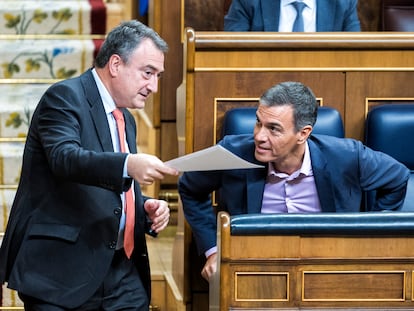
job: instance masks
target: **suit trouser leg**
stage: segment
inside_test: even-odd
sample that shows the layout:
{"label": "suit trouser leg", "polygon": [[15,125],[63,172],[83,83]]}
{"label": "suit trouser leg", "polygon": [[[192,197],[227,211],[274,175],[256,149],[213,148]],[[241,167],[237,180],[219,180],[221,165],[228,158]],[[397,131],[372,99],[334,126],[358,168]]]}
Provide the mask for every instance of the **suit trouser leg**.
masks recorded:
{"label": "suit trouser leg", "polygon": [[24,310],[29,311],[64,311],[65,309],[61,307],[54,305],[48,303],[29,296],[24,295],[19,293],[20,300],[21,299],[24,303]]}
{"label": "suit trouser leg", "polygon": [[30,311],[95,311],[99,310],[112,311],[126,310],[135,311],[149,311],[149,303],[145,288],[142,284],[139,274],[132,261],[127,258],[123,250],[118,250],[115,254],[109,270],[102,285],[98,289],[90,299],[78,308],[70,309],[50,304],[40,300],[20,294],[19,295],[24,303],[25,310]]}

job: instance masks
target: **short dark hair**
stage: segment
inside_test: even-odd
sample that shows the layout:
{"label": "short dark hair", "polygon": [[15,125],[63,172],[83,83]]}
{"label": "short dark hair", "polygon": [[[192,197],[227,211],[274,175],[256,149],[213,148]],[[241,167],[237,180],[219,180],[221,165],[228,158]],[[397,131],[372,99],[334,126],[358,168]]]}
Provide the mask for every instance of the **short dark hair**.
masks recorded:
{"label": "short dark hair", "polygon": [[95,66],[102,69],[108,62],[113,53],[119,55],[124,62],[128,63],[131,54],[139,45],[144,39],[150,39],[161,52],[166,53],[168,50],[168,45],[158,34],[158,33],[151,28],[136,20],[131,20],[120,24],[109,32],[95,59]]}
{"label": "short dark hair", "polygon": [[260,104],[270,107],[275,106],[288,105],[292,106],[294,113],[294,124],[296,131],[301,130],[304,126],[309,125],[314,126],[317,116],[318,104],[315,96],[310,88],[299,82],[288,81],[277,84],[266,90],[260,98]]}

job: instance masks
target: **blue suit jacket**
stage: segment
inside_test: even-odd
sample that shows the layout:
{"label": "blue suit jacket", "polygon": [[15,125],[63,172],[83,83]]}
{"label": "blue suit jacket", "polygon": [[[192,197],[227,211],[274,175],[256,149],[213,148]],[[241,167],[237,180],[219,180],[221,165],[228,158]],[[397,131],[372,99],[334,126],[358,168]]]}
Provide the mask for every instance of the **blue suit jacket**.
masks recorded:
{"label": "blue suit jacket", "polygon": [[[277,32],[279,27],[280,5],[280,0],[232,0],[232,3],[227,14],[224,19],[224,31],[260,31]],[[355,31],[360,31],[360,24],[357,12],[357,0],[317,0],[316,27],[317,32]]]}
{"label": "blue suit jacket", "polygon": [[[312,135],[308,140],[313,172],[322,212],[360,212],[364,192],[379,189],[376,203],[371,210],[395,210],[401,207],[404,200],[409,171],[405,166],[384,153],[374,151],[368,148],[358,141],[351,139],[343,139],[322,135]],[[184,173],[180,178],[178,189],[181,197],[185,217],[191,226],[200,254],[216,245],[216,216],[211,204],[210,195],[213,191],[219,190],[219,209],[228,211],[231,215],[253,213],[260,213],[267,170],[267,164],[258,162],[254,156],[254,143],[253,136],[249,134],[227,136],[220,142],[222,146],[249,162],[264,165],[262,169],[225,170],[219,171],[191,172]]]}
{"label": "blue suit jacket", "polygon": [[[120,194],[131,186],[131,179],[125,179],[122,175],[126,154],[114,152],[106,113],[93,76],[90,70],[78,77],[57,83],[48,89],[40,101],[34,113],[26,142],[23,158],[22,174],[11,212],[0,252],[0,283],[8,280],[9,287],[27,295],[68,308],[74,308],[85,302],[100,286],[111,264],[117,241],[122,205]],[[145,236],[146,218],[143,206],[144,199],[138,184],[134,182],[136,207],[135,246],[132,259],[150,296],[150,275]],[[136,129],[133,115],[124,108],[127,141],[132,154],[136,152]]]}

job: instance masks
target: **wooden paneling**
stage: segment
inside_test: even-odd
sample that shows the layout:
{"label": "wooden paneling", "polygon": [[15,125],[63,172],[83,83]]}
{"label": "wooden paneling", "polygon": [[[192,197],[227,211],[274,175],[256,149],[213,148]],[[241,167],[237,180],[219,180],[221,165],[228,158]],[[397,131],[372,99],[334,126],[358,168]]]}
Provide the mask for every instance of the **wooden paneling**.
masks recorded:
{"label": "wooden paneling", "polygon": [[[353,267],[355,270],[348,271],[340,270],[327,271],[323,270],[304,271],[302,275],[303,286],[302,297],[302,301],[319,301],[323,302],[332,301],[348,301],[352,300],[359,301],[397,301],[401,302],[405,301],[405,293],[406,271],[374,271],[371,266],[368,270],[361,271],[359,267]],[[339,267],[333,267],[335,270]]]}
{"label": "wooden paneling", "polygon": [[381,31],[381,4],[382,0],[358,0],[358,13],[361,25],[361,31]]}
{"label": "wooden paneling", "polygon": [[[210,129],[215,129],[215,123],[219,129],[223,114],[223,109],[216,109],[220,99],[230,98],[234,100],[246,98],[258,98],[266,89],[279,82],[293,80],[301,81],[307,84],[316,92],[323,94],[323,89],[330,88],[331,92],[323,97],[324,105],[335,107],[342,113],[344,112],[345,75],[340,72],[302,72],[298,73],[290,72],[281,72],[276,75],[272,72],[245,72],[241,71],[235,72],[197,72],[194,83],[203,87],[196,87],[194,91],[194,103],[201,103],[194,106],[194,117],[191,130],[194,138],[192,147],[194,151],[199,150],[211,145],[215,142],[214,138],[215,132]],[[249,106],[257,106],[257,101],[248,101]]]}
{"label": "wooden paneling", "polygon": [[185,0],[184,5],[185,27],[192,27],[199,30],[218,31],[223,30],[224,14],[224,0]]}
{"label": "wooden paneling", "polygon": [[316,310],[340,308],[348,310],[392,310],[400,308],[407,310],[414,307],[412,296],[412,276],[414,269],[414,257],[410,246],[414,241],[414,237],[403,233],[390,236],[379,236],[362,234],[349,236],[335,234],[335,230],[323,237],[315,235],[306,236],[298,235],[245,235],[241,236],[231,235],[229,214],[221,214],[218,223],[219,263],[219,272],[212,281],[210,289],[210,310],[231,310],[242,309],[246,310],[305,309],[318,308]]}
{"label": "wooden paneling", "polygon": [[169,50],[165,58],[165,70],[159,84],[159,92],[157,93],[152,114],[155,126],[160,126],[160,122],[175,120],[176,116],[175,97],[177,88],[180,84],[182,80],[182,43],[181,41],[182,35],[180,23],[181,17],[181,0],[155,0],[149,2],[149,14],[148,21],[149,25],[157,31],[160,35],[169,45]]}
{"label": "wooden paneling", "polygon": [[[145,109],[145,113],[155,129],[159,131],[159,137],[153,153],[161,158],[161,160],[166,161],[177,157],[177,137],[175,128],[176,114],[176,91],[182,80],[183,71],[182,66],[183,59],[182,30],[181,20],[182,12],[181,0],[154,0],[149,2],[148,25],[157,31],[164,40],[168,43],[169,49],[166,55],[164,64],[165,70],[159,82],[158,88],[158,92],[152,95],[151,100],[147,101]],[[168,176],[158,183],[158,190],[163,190],[168,191],[172,188],[176,193],[176,178]]]}
{"label": "wooden paneling", "polygon": [[186,115],[179,122],[185,122],[185,126],[178,124],[179,132],[179,143],[185,142],[185,152],[192,152],[210,146],[214,141],[214,129],[217,118],[217,101],[221,98],[257,98],[269,87],[282,81],[293,80],[302,82],[311,87],[317,97],[322,99],[325,106],[330,106],[339,110],[344,120],[345,132],[346,136],[362,140],[366,97],[414,97],[414,90],[411,86],[414,80],[414,34],[410,33],[387,34],[383,33],[321,33],[309,34],[251,33],[195,32],[189,28],[187,32],[185,75],[182,86],[186,90],[180,92],[178,104]]}
{"label": "wooden paneling", "polygon": [[[134,109],[130,111],[134,116],[136,122],[137,128],[137,138],[136,142],[138,147],[138,152],[146,153],[155,155],[159,156],[157,153],[160,140],[160,130],[154,127],[147,115],[143,110]],[[151,197],[157,197],[159,192],[160,182],[156,181],[150,185],[141,185],[141,189],[144,194]]]}
{"label": "wooden paneling", "polygon": [[347,103],[345,117],[348,124],[346,134],[351,137],[362,138],[364,130],[364,122],[367,109],[365,102],[369,98],[382,98],[385,100],[391,98],[414,98],[414,89],[412,86],[414,82],[414,74],[413,70],[414,64],[414,59],[411,55],[411,59],[407,58],[407,71],[403,66],[399,66],[392,71],[369,71],[351,72],[347,73],[346,87],[347,91]]}

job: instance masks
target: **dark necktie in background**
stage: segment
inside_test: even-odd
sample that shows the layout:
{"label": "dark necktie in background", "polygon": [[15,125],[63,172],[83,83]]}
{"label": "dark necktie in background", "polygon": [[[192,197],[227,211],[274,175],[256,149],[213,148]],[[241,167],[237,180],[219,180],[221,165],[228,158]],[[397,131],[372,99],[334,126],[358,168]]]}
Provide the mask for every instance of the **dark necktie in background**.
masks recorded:
{"label": "dark necktie in background", "polygon": [[[126,220],[124,234],[124,249],[126,254],[129,259],[131,255],[134,247],[134,235],[135,213],[135,204],[132,191],[132,185],[126,193],[125,191],[125,208]],[[120,151],[126,153],[125,138],[125,123],[122,111],[116,108],[112,113],[116,121],[118,132],[120,147]]]}
{"label": "dark necktie in background", "polygon": [[304,23],[302,13],[303,10],[306,6],[306,4],[302,2],[298,1],[294,2],[292,4],[295,8],[297,12],[297,15],[294,23],[293,26],[292,32],[304,32]]}

